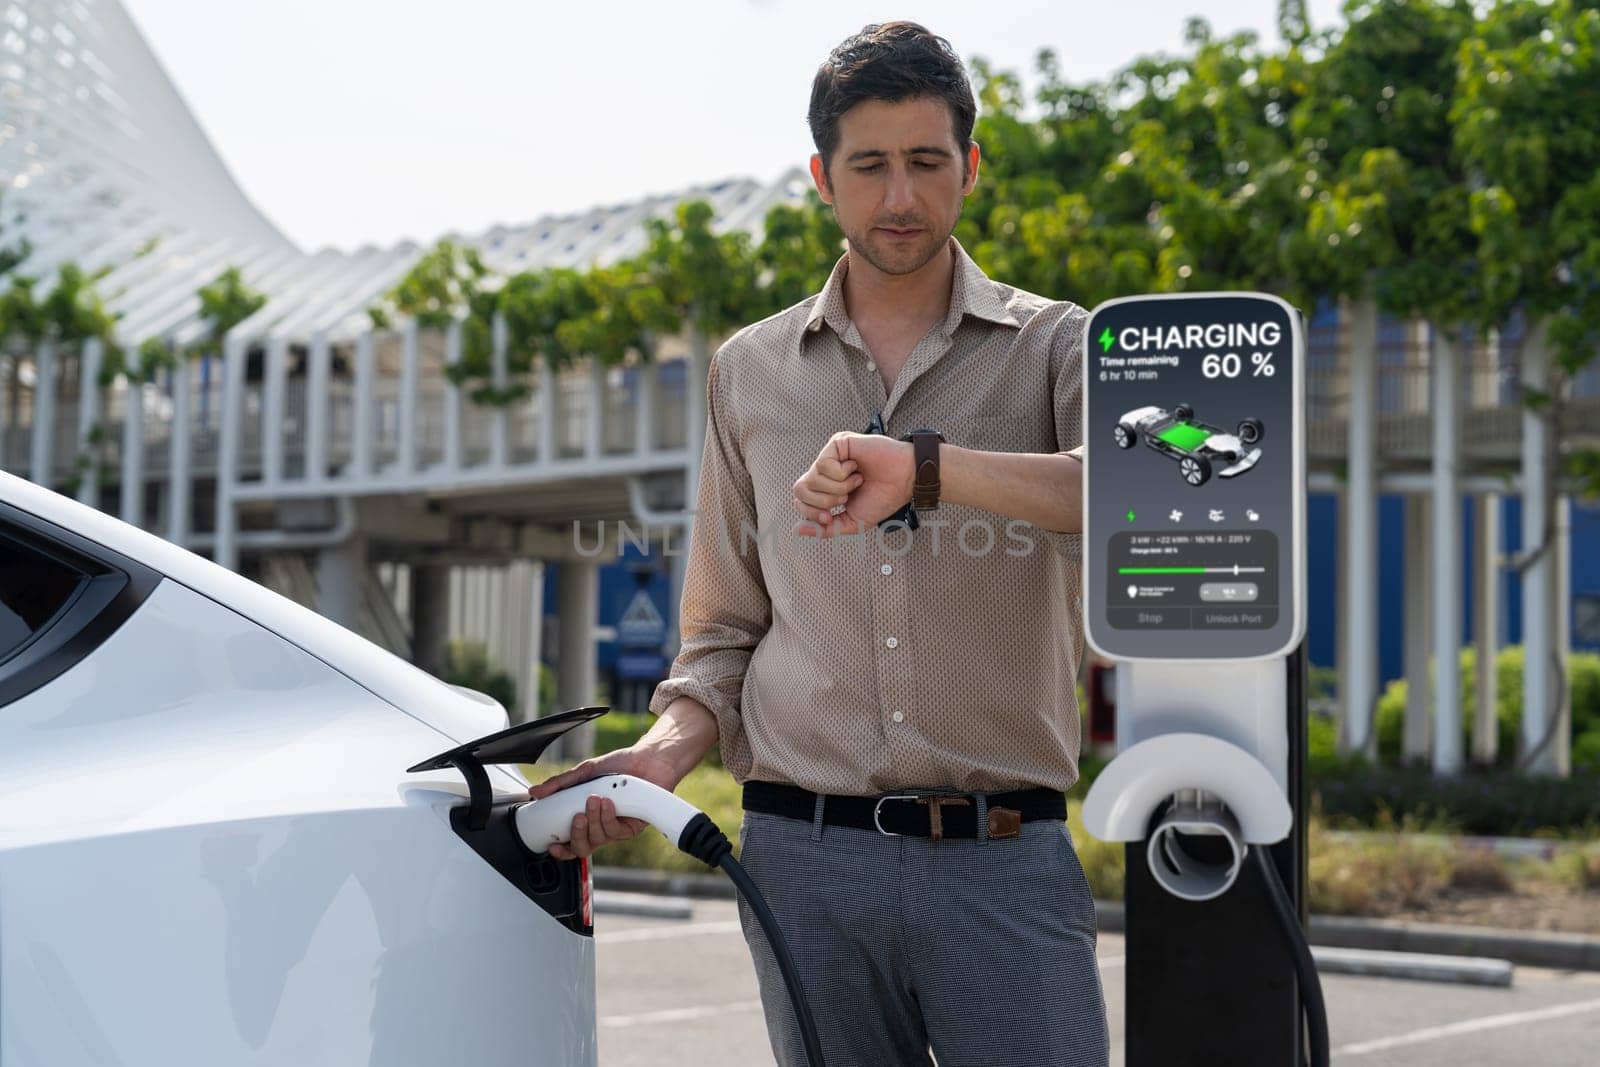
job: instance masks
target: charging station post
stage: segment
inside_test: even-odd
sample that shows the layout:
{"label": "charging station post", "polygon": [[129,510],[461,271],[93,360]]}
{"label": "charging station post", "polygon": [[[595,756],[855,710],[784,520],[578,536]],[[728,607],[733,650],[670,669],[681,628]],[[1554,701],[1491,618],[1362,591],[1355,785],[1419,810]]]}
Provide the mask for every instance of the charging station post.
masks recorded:
{"label": "charging station post", "polygon": [[1087,830],[1101,840],[1126,842],[1126,1063],[1131,1067],[1301,1063],[1304,1052],[1301,1002],[1307,1003],[1315,1062],[1326,1062],[1326,1024],[1304,934],[1306,912],[1304,611],[1305,555],[1304,333],[1300,313],[1276,297],[1255,292],[1126,297],[1096,307],[1085,332],[1084,601],[1088,644],[1117,665],[1117,754],[1094,783],[1082,809]]}

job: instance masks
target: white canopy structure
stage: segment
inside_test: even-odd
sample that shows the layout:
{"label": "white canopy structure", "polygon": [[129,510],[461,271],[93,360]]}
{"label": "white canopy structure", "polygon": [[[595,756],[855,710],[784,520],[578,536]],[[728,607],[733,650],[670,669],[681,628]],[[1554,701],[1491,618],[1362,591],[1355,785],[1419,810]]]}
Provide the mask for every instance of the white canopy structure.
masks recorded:
{"label": "white canopy structure", "polygon": [[[273,333],[335,331],[361,321],[369,304],[407,271],[424,250],[410,242],[386,248],[367,246],[351,252],[301,252],[241,191],[118,0],[3,0],[0,4],[0,241],[27,241],[33,252],[16,270],[47,282],[64,262],[74,262],[89,271],[113,268],[98,288],[119,319],[118,340],[133,347],[151,335],[181,340],[199,329],[197,289],[229,266],[239,267],[247,284],[270,297],[260,322]],[[683,199],[703,199],[714,205],[717,228],[758,230],[769,207],[804,194],[804,172],[797,169],[772,182],[727,180],[648,199],[448,236],[480,250],[488,266],[505,273],[537,267],[602,264],[637,253],[645,240],[644,219],[667,215]]]}

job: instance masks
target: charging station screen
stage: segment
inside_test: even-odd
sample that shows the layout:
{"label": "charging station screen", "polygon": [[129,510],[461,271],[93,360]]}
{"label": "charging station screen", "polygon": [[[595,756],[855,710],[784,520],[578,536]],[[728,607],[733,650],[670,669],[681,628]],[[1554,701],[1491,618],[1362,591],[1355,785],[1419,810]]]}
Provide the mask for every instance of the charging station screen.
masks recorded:
{"label": "charging station screen", "polygon": [[1282,654],[1300,640],[1296,556],[1303,553],[1303,507],[1298,324],[1288,304],[1261,294],[1129,297],[1096,308],[1085,332],[1085,599],[1090,643],[1109,657],[1135,659],[1207,659],[1250,658]]}

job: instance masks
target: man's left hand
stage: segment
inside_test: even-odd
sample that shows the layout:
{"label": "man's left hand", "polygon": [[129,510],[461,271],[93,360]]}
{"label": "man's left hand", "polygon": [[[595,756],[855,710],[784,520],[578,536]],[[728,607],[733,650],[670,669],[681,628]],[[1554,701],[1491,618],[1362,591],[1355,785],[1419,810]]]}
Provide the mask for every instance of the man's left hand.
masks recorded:
{"label": "man's left hand", "polygon": [[801,520],[795,530],[802,535],[827,537],[837,534],[854,534],[899,511],[912,497],[915,470],[913,444],[884,435],[841,431],[833,435],[811,466],[794,484],[793,505]]}

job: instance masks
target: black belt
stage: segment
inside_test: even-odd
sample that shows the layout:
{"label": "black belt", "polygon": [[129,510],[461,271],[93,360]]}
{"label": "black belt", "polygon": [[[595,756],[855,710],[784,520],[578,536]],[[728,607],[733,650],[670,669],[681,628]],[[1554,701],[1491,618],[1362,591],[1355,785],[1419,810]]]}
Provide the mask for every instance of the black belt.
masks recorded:
{"label": "black belt", "polygon": [[[973,838],[977,836],[977,794],[920,790],[875,796],[827,795],[824,802],[823,824],[876,830],[887,835],[928,837]],[[1064,794],[1043,787],[985,794],[989,838],[1017,837],[1021,822],[1043,819],[1065,820],[1067,812]],[[751,780],[743,785],[743,806],[746,810],[783,816],[809,822],[814,819],[817,794],[792,785]]]}

